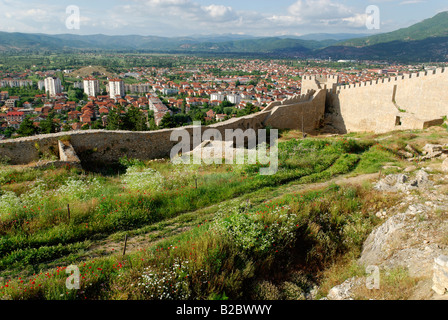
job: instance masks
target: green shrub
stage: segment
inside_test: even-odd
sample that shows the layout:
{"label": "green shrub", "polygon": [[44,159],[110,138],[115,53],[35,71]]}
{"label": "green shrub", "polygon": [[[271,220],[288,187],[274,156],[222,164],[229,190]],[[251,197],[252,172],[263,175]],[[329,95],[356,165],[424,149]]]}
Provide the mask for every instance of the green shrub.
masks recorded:
{"label": "green shrub", "polygon": [[10,163],[11,159],[10,157],[6,156],[0,156],[0,169],[2,165],[3,166],[7,166]]}
{"label": "green shrub", "polygon": [[256,283],[255,284],[253,292],[253,299],[256,300],[281,300],[283,297],[281,293],[281,290],[276,287],[272,282],[266,281],[260,281]]}
{"label": "green shrub", "polygon": [[119,162],[123,167],[128,168],[133,166],[144,167],[145,167],[145,163],[143,161],[136,159],[129,158],[126,156],[119,158]]}
{"label": "green shrub", "polygon": [[281,290],[283,294],[285,300],[306,300],[305,295],[302,289],[297,285],[295,283],[286,281],[287,282],[283,282],[281,286]]}

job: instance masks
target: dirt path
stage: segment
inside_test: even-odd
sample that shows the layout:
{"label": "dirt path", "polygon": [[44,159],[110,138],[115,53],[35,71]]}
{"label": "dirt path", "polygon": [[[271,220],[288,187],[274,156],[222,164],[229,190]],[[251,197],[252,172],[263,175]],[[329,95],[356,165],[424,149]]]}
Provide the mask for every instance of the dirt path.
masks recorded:
{"label": "dirt path", "polygon": [[363,174],[355,176],[350,176],[351,174],[344,175],[335,177],[327,181],[323,182],[308,184],[300,184],[289,186],[283,190],[282,195],[274,197],[269,200],[277,199],[281,197],[285,194],[291,193],[299,191],[309,191],[322,189],[327,187],[334,183],[343,185],[346,184],[361,184],[362,182],[369,181],[378,180],[381,174],[378,173],[371,174]]}

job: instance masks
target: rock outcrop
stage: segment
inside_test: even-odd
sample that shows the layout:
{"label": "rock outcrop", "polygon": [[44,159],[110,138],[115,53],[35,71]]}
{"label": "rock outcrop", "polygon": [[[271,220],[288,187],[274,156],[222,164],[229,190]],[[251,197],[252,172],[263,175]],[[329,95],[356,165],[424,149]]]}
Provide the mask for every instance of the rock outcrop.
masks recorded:
{"label": "rock outcrop", "polygon": [[437,294],[442,295],[446,294],[448,289],[448,256],[441,255],[434,260],[434,267],[433,286],[432,288]]}
{"label": "rock outcrop", "polygon": [[428,174],[423,168],[416,173],[414,178],[412,180],[409,175],[400,173],[401,174],[391,174],[380,180],[374,187],[376,190],[388,192],[407,191],[425,186],[431,184]]}
{"label": "rock outcrop", "polygon": [[[377,266],[383,273],[399,268],[404,268],[412,279],[416,279],[417,284],[413,290],[410,299],[439,299],[448,300],[448,210],[448,178],[439,169],[444,167],[443,163],[433,171],[429,168],[422,169],[412,168],[417,171],[412,175],[412,170],[407,170],[403,173],[389,175],[380,180],[374,187],[377,190],[385,192],[394,192],[402,194],[402,201],[393,207],[377,212],[376,216],[385,221],[373,230],[364,243],[361,255],[357,262],[362,266]],[[357,286],[364,285],[365,278],[350,278],[329,291],[327,300],[346,300],[355,298],[354,293]],[[439,152],[437,147],[431,148],[427,147],[428,153]]]}

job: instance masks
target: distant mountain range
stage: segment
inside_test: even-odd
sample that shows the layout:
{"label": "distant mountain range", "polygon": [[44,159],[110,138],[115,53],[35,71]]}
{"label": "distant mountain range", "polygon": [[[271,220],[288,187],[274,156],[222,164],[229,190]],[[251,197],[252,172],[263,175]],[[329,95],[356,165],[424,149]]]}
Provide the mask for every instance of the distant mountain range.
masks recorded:
{"label": "distant mountain range", "polygon": [[413,25],[407,28],[403,28],[392,32],[379,34],[367,37],[351,39],[343,42],[341,45],[354,46],[367,46],[396,41],[413,41],[424,40],[428,38],[448,37],[448,11],[437,14],[436,16],[435,16]]}
{"label": "distant mountain range", "polygon": [[413,62],[422,61],[448,61],[448,12],[442,12],[433,17],[409,27],[390,32],[368,36],[364,34],[327,34],[323,33],[300,36],[256,37],[245,35],[230,34],[218,35],[199,35],[188,37],[175,37],[171,38],[152,36],[129,35],[123,36],[61,34],[57,35],[14,33],[0,32],[0,51],[26,52],[47,51],[89,51],[93,50],[122,51],[136,51],[149,52],[241,54],[249,55],[253,54],[279,57],[340,59],[386,60]]}
{"label": "distant mountain range", "polygon": [[[326,40],[311,40],[312,35],[306,36],[306,40],[300,37],[288,36],[263,38],[250,36],[230,35],[217,35],[167,38],[167,37],[133,35],[119,36],[110,36],[101,34],[93,35],[85,35],[63,34],[57,35],[13,33],[0,32],[0,50],[60,50],[65,49],[96,50],[151,50],[156,51],[160,50],[209,51],[223,50],[227,52],[257,52],[260,50],[267,52],[288,48],[301,47],[308,49],[318,49],[332,44],[337,42],[330,34]],[[334,35],[334,38],[339,39],[348,35]],[[315,36],[322,38],[322,35]]]}

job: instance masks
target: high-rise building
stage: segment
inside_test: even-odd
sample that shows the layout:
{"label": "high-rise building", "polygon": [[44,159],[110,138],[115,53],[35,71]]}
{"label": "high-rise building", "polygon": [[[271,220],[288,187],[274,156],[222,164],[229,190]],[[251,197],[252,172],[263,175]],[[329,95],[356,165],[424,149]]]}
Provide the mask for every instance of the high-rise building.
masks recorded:
{"label": "high-rise building", "polygon": [[110,98],[116,98],[117,96],[122,97],[124,97],[125,93],[125,91],[124,82],[120,79],[114,78],[116,79],[110,79],[109,82],[109,90]]}
{"label": "high-rise building", "polygon": [[228,96],[226,97],[229,102],[233,104],[238,105],[241,101],[241,96],[237,94],[228,94],[230,95],[226,95]]}
{"label": "high-rise building", "polygon": [[80,81],[79,82],[75,82],[74,81],[73,86],[76,90],[76,88],[79,89],[84,89],[84,83]]}
{"label": "high-rise building", "polygon": [[87,77],[89,78],[85,78],[83,82],[84,91],[88,97],[96,97],[96,96],[99,92],[100,91],[99,82],[98,80],[92,77]]}
{"label": "high-rise building", "polygon": [[45,88],[45,81],[43,80],[39,80],[38,83],[38,89],[40,90],[44,90]]}
{"label": "high-rise building", "polygon": [[48,92],[49,92],[50,97],[54,97],[62,92],[62,87],[60,79],[55,77],[49,77],[45,79],[45,91]]}
{"label": "high-rise building", "polygon": [[220,101],[220,102],[224,101],[226,96],[225,95],[224,93],[218,92],[216,93],[212,93],[210,99],[212,101]]}

